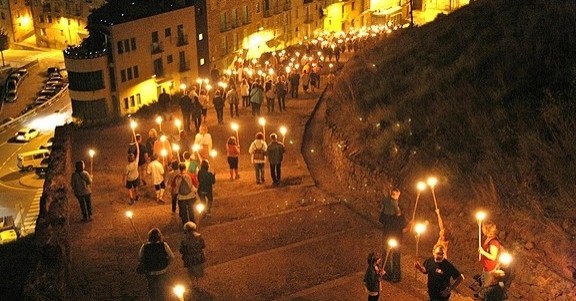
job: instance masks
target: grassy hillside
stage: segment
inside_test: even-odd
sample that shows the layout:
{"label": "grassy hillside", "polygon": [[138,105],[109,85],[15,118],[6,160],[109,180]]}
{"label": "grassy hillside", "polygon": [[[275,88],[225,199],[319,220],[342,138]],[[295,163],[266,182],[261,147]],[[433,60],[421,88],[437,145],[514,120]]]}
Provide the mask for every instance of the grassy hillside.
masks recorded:
{"label": "grassy hillside", "polygon": [[576,201],[576,125],[573,116],[576,110],[576,2],[569,0],[550,1],[494,0],[476,2],[452,14],[420,28],[408,29],[382,41],[372,49],[366,49],[348,63],[338,79],[333,93],[329,95],[328,119],[347,140],[349,155],[356,161],[367,166],[377,166],[385,172],[393,174],[397,184],[411,185],[414,179],[433,170],[450,182],[455,195],[470,198],[470,191],[476,192],[475,199],[489,198],[503,205],[531,208],[546,218],[574,217]]}

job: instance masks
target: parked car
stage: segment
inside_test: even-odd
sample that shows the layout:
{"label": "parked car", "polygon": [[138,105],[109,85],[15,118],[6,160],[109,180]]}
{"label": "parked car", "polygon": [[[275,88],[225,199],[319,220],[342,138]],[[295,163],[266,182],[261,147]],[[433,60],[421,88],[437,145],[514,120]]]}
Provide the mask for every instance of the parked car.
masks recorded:
{"label": "parked car", "polygon": [[8,102],[13,102],[17,101],[18,98],[18,94],[16,90],[11,90],[6,93],[5,101]]}
{"label": "parked car", "polygon": [[14,79],[9,79],[11,80],[7,80],[6,85],[6,90],[16,90],[18,86],[18,81]]}
{"label": "parked car", "polygon": [[50,137],[47,142],[39,147],[39,149],[47,149],[51,151],[52,149],[54,138],[55,137]]}
{"label": "parked car", "polygon": [[34,167],[35,173],[38,177],[43,178],[44,178],[48,169],[50,161],[50,157],[49,157],[42,159],[42,160],[39,165],[38,165]]}
{"label": "parked car", "polygon": [[50,100],[50,98],[45,96],[40,96],[36,98],[34,102],[33,102],[36,106],[41,105]]}
{"label": "parked car", "polygon": [[36,167],[40,166],[43,160],[50,157],[50,151],[44,149],[40,150],[35,150],[18,154],[17,157],[17,166],[22,170],[32,171]]}
{"label": "parked car", "polygon": [[11,73],[7,79],[7,81],[9,81],[13,80],[17,82],[17,84],[19,84],[21,79],[21,76],[17,73],[12,73],[12,75]]}
{"label": "parked car", "polygon": [[16,141],[23,141],[27,142],[39,136],[39,131],[33,128],[23,128],[19,130],[19,131],[15,133],[15,137]]}
{"label": "parked car", "polygon": [[54,89],[43,89],[39,94],[39,96],[44,96],[50,98],[51,98],[56,94],[56,90]]}
{"label": "parked car", "polygon": [[60,69],[57,67],[49,67],[47,70],[47,74],[50,75],[54,73],[58,73],[59,74]]}
{"label": "parked car", "polygon": [[29,73],[27,69],[23,68],[20,69],[15,72],[20,75],[21,79],[23,79],[27,77]]}
{"label": "parked car", "polygon": [[53,80],[63,81],[63,77],[59,74],[51,74],[49,77],[49,81],[55,81]]}
{"label": "parked car", "polygon": [[38,105],[35,104],[33,103],[30,104],[28,104],[20,113],[20,115],[24,115],[25,114],[31,110]]}

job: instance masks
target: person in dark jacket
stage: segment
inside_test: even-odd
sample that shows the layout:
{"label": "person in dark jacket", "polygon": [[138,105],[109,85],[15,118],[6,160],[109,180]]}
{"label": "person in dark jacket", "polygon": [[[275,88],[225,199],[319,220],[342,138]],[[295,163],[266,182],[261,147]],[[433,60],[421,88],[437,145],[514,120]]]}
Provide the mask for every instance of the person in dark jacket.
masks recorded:
{"label": "person in dark jacket", "polygon": [[270,136],[271,141],[267,149],[267,153],[268,159],[270,166],[271,175],[274,187],[280,185],[281,175],[281,164],[283,160],[283,156],[285,152],[285,147],[282,143],[277,140],[277,136],[274,132]]}
{"label": "person in dark jacket", "polygon": [[460,273],[456,267],[445,258],[444,246],[438,244],[434,246],[432,257],[427,258],[421,265],[417,260],[414,265],[417,270],[428,276],[427,286],[430,300],[447,301],[449,300],[451,292],[464,280],[464,276]]}
{"label": "person in dark jacket", "polygon": [[181,98],[179,102],[180,110],[181,108],[183,122],[184,130],[189,131],[190,131],[190,117],[192,110],[192,103],[193,103],[192,99],[188,94],[184,94]]}
{"label": "person in dark jacket", "polygon": [[197,289],[199,285],[199,279],[204,276],[204,264],[206,260],[203,249],[205,248],[205,242],[201,235],[197,230],[197,225],[192,222],[187,222],[184,226],[185,237],[181,242],[180,252],[182,255],[182,259],[187,270],[189,276],[191,280],[196,282]]}
{"label": "person in dark jacket", "polygon": [[202,106],[199,100],[198,96],[194,96],[194,98],[191,104],[191,117],[193,121],[195,126],[196,132],[199,132],[199,129],[202,122]]}
{"label": "person in dark jacket", "polygon": [[209,171],[209,163],[206,159],[201,162],[199,173],[198,171],[198,180],[199,182],[198,193],[200,200],[206,204],[206,210],[208,214],[211,212],[213,201],[213,184],[215,184],[215,174]]}
{"label": "person in dark jacket", "polygon": [[163,239],[162,234],[158,228],[152,228],[148,234],[148,241],[141,246],[138,256],[139,262],[139,267],[145,274],[148,282],[149,296],[151,301],[162,301],[166,300],[166,274],[168,267],[174,256],[174,255],[169,246]]}
{"label": "person in dark jacket", "polygon": [[215,95],[213,99],[213,104],[216,111],[217,116],[218,124],[224,124],[223,120],[225,101],[220,90],[216,90]]}
{"label": "person in dark jacket", "polygon": [[370,253],[367,258],[368,267],[367,267],[364,278],[363,280],[368,294],[368,301],[379,301],[379,293],[381,289],[380,282],[381,278],[385,273],[384,269],[381,268],[382,261],[381,257],[378,256],[373,253]]}
{"label": "person in dark jacket", "polygon": [[75,171],[72,175],[71,180],[71,184],[74,194],[78,200],[83,217],[82,222],[92,221],[91,190],[92,178],[90,174],[85,170],[85,163],[81,160],[75,163]]}

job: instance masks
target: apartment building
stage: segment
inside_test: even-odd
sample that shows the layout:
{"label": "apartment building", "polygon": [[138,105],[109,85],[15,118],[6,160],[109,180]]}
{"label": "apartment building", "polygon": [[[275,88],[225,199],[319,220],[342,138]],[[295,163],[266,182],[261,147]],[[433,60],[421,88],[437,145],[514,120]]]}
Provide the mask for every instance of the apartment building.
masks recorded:
{"label": "apartment building", "polygon": [[150,8],[140,3],[136,6],[114,6],[109,3],[90,15],[89,26],[90,36],[81,46],[68,47],[64,52],[65,62],[69,78],[69,93],[72,103],[73,117],[83,122],[94,123],[103,122],[133,113],[143,106],[156,102],[163,88],[170,93],[177,92],[181,84],[192,85],[198,76],[197,54],[196,43],[190,43],[189,37],[195,37],[195,8],[187,4],[174,2],[170,3],[149,2]]}
{"label": "apartment building", "polygon": [[34,26],[32,14],[25,0],[0,0],[0,28],[8,37],[9,44],[16,42],[19,42],[34,34]]}
{"label": "apartment building", "polygon": [[86,29],[88,17],[91,11],[102,6],[106,0],[77,0],[73,1],[63,0],[27,0],[31,5],[31,11],[33,16],[34,32],[36,39],[37,46],[58,49],[63,49],[70,45],[76,45],[89,36]]}

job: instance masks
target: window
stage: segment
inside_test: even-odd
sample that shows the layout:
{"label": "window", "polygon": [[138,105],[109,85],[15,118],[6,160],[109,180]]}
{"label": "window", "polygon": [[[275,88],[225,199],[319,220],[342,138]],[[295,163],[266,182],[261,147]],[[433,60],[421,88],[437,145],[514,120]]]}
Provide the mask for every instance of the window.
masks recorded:
{"label": "window", "polygon": [[205,63],[205,59],[204,58],[200,58],[199,62],[200,66],[203,66]]}
{"label": "window", "polygon": [[171,28],[166,28],[165,31],[165,37],[171,37]]}
{"label": "window", "polygon": [[162,59],[160,58],[155,60],[154,61],[153,63],[154,67],[154,71],[155,75],[159,76],[163,76],[164,74],[162,62]]}
{"label": "window", "polygon": [[233,8],[235,9],[232,9],[231,16],[231,26],[234,28],[238,26],[237,21],[238,17],[237,19],[237,8]]}
{"label": "window", "polygon": [[127,79],[130,80],[133,78],[132,68],[128,68],[127,71]]}
{"label": "window", "polygon": [[131,49],[132,51],[136,50],[136,39],[134,38],[132,38],[130,39],[131,43]]}
{"label": "window", "polygon": [[132,95],[131,97],[130,95],[130,102],[131,106],[134,106],[132,107],[136,106],[135,99],[136,98]]}
{"label": "window", "polygon": [[221,55],[223,55],[227,54],[227,38],[225,35],[221,37],[221,45],[220,49]]}
{"label": "window", "polygon": [[46,29],[45,28],[41,28],[41,36],[46,36]]}
{"label": "window", "polygon": [[249,15],[248,6],[243,6],[242,9],[242,20],[243,24],[248,24],[249,22]]}
{"label": "window", "polygon": [[117,43],[118,53],[118,54],[122,54],[124,52],[123,43],[124,42],[120,41]]}
{"label": "window", "polygon": [[142,106],[141,97],[139,93],[137,94],[136,95],[136,99],[137,103],[140,107],[141,104]]}
{"label": "window", "polygon": [[173,61],[173,57],[172,55],[168,55],[167,58],[167,64],[171,64]]}
{"label": "window", "polygon": [[128,38],[127,40],[124,40],[124,47],[126,52],[129,52],[130,50],[130,46]]}
{"label": "window", "polygon": [[52,16],[48,16],[48,23],[52,23]]}
{"label": "window", "polygon": [[258,13],[260,12],[260,7],[259,3],[256,3],[255,9],[257,14]]}
{"label": "window", "polygon": [[201,33],[199,34],[198,35],[198,40],[201,41],[203,40],[203,34]]}
{"label": "window", "polygon": [[124,104],[124,106],[126,110],[130,108],[129,103],[129,102],[128,98],[124,98],[123,100]]}
{"label": "window", "polygon": [[121,82],[125,82],[126,80],[126,72],[125,70],[121,70]]}
{"label": "window", "polygon": [[138,66],[134,66],[133,68],[134,78],[138,78],[139,76],[139,70]]}
{"label": "window", "polygon": [[157,31],[153,32],[152,33],[152,43],[159,43],[159,36]]}
{"label": "window", "polygon": [[226,12],[222,13],[221,14],[220,27],[220,31],[226,31],[227,29],[227,17]]}

